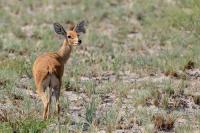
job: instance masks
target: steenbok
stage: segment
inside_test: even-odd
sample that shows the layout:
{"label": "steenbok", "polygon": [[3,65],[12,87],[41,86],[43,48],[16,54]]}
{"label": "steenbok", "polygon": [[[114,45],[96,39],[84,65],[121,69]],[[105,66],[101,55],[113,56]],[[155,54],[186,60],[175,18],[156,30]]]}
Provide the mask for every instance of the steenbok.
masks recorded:
{"label": "steenbok", "polygon": [[[54,52],[48,52],[41,55],[37,57],[33,65],[33,69],[32,70],[36,88],[36,91],[42,101],[44,106],[43,117],[45,120],[49,117],[51,101],[53,95],[55,96],[56,102],[56,110],[59,117],[60,108],[59,101],[60,91],[64,69],[64,66],[68,59],[69,59],[71,51],[73,46],[76,46],[81,44],[81,39],[80,41],[79,36],[80,32],[85,33],[85,21],[81,21],[81,22],[68,31],[66,32],[64,28],[58,23],[54,23],[54,29],[56,33],[61,35],[65,37],[64,41],[61,47],[58,51]],[[46,90],[49,90],[48,95],[44,94]]]}

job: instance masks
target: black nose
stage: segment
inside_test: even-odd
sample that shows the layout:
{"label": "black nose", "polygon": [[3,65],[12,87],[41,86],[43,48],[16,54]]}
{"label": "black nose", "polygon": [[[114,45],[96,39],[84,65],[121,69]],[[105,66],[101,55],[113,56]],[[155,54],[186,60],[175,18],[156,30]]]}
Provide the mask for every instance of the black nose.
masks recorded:
{"label": "black nose", "polygon": [[82,41],[80,40],[78,40],[78,42],[80,45]]}

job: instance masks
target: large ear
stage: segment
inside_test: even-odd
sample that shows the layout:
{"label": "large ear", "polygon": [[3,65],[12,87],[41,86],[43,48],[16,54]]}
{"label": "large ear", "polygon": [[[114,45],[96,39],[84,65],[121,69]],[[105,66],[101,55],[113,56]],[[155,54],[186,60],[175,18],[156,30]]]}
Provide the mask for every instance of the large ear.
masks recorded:
{"label": "large ear", "polygon": [[64,36],[66,35],[66,32],[62,25],[58,23],[55,23],[53,24],[55,32],[58,34],[60,34]]}
{"label": "large ear", "polygon": [[74,31],[78,32],[76,33],[82,33],[80,32],[85,33],[86,32],[85,28],[86,22],[84,20],[82,21],[78,24],[75,26]]}

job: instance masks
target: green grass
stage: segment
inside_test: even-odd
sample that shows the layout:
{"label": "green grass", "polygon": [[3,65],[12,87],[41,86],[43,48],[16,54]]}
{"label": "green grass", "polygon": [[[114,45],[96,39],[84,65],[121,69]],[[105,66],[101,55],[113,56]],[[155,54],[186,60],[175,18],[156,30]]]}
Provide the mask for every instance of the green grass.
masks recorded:
{"label": "green grass", "polygon": [[0,125],[0,132],[25,132],[23,133],[27,132],[36,133],[40,132],[47,127],[48,124],[49,123],[41,120],[39,120],[32,118],[28,118],[28,117],[24,119],[17,120],[14,122],[10,121],[8,122],[4,122],[4,123]]}
{"label": "green grass", "polygon": [[98,100],[97,98],[93,97],[92,96],[90,103],[87,104],[89,105],[86,105],[85,109],[86,107],[86,115],[85,113],[86,118],[85,118],[88,124],[92,124],[93,120],[94,121],[97,108],[98,103],[97,99]]}

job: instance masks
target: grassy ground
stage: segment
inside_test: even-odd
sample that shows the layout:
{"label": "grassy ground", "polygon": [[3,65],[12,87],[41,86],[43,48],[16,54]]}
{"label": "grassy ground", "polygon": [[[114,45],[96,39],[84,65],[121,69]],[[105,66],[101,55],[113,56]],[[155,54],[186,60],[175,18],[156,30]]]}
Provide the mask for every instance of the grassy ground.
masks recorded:
{"label": "grassy ground", "polygon": [[[200,0],[150,0],[146,1],[136,0],[109,0],[105,1],[93,0],[61,0],[57,1],[49,0],[38,1],[32,0],[11,0],[5,1],[1,0],[0,3],[0,132],[55,132],[59,130],[62,132],[89,132],[94,133],[114,132],[118,133],[125,132],[175,132],[179,133],[196,132],[200,131],[200,84],[199,80],[200,74],[200,46],[199,42],[200,26]],[[64,38],[55,35],[52,24],[56,21],[66,26],[70,23],[76,23],[83,19],[88,20],[87,33],[82,38],[83,44],[79,47],[74,48],[72,55],[66,65],[64,73],[61,100],[62,106],[60,126],[54,114],[49,120],[43,121],[41,117],[42,111],[42,104],[40,99],[34,93],[35,88],[33,82],[31,70],[32,64],[36,56],[46,51],[54,51],[58,49]]]}

